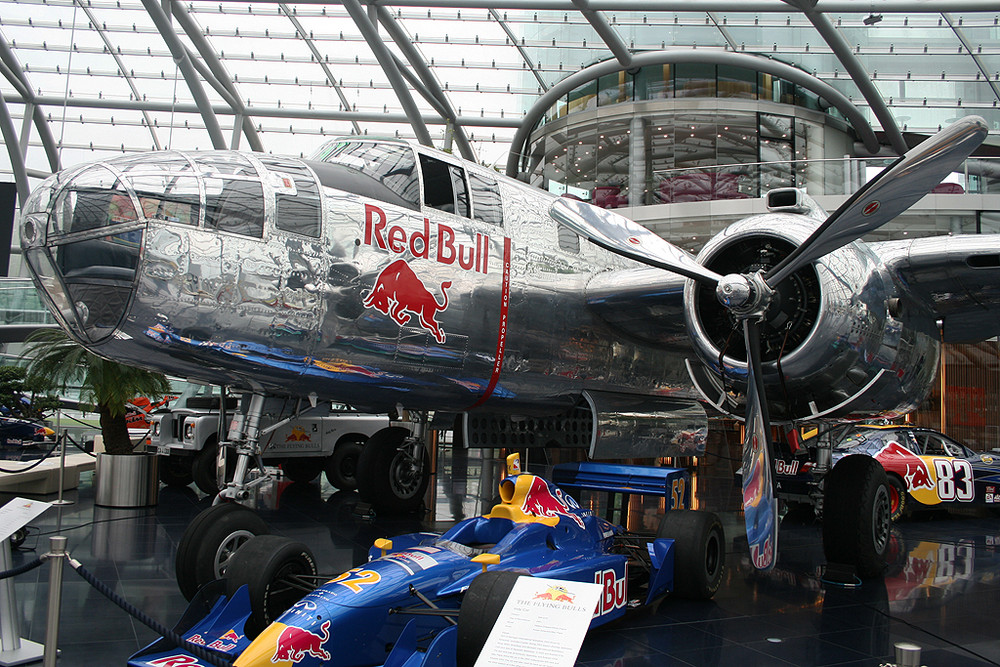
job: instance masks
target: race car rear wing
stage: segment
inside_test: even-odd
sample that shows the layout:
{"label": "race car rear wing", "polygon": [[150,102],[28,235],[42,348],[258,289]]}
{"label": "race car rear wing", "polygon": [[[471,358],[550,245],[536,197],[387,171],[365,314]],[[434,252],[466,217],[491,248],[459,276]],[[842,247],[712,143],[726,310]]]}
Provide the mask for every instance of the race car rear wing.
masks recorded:
{"label": "race car rear wing", "polygon": [[571,490],[587,490],[608,493],[662,496],[668,499],[667,509],[684,509],[689,506],[690,486],[690,475],[686,469],[665,467],[656,467],[586,462],[561,464],[554,466],[552,474],[553,480],[560,488]]}

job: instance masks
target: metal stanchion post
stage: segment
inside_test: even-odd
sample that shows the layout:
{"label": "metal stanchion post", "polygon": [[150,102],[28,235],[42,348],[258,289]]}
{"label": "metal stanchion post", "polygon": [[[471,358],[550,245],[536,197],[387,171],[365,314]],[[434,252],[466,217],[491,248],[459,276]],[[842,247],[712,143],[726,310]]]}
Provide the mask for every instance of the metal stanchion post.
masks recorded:
{"label": "metal stanchion post", "polygon": [[[20,637],[20,619],[14,595],[13,582],[12,578],[0,580],[0,666],[5,667],[33,662],[40,660],[42,656],[42,645]],[[0,541],[0,571],[6,571],[12,569],[12,561],[9,538]]]}
{"label": "metal stanchion post", "polygon": [[46,635],[44,650],[44,667],[55,667],[58,650],[58,641],[59,619],[61,603],[61,589],[63,570],[67,554],[66,549],[67,538],[63,536],[52,536],[50,540],[50,550],[47,556],[50,560],[50,569]]}
{"label": "metal stanchion post", "polygon": [[68,430],[66,430],[59,439],[61,440],[61,448],[58,481],[58,498],[50,504],[58,506],[75,504],[70,500],[63,499],[64,487],[65,463],[66,451],[66,443],[68,439]]}

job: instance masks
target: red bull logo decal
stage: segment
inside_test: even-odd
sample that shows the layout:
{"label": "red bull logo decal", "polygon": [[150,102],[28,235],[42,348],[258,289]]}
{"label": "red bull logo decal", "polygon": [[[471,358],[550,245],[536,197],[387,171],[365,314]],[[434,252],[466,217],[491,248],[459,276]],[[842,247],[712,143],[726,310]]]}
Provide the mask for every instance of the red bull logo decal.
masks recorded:
{"label": "red bull logo decal", "polygon": [[311,438],[301,426],[295,426],[286,438],[285,442],[311,442]]}
{"label": "red bull logo decal", "polygon": [[603,586],[603,591],[595,611],[595,616],[600,616],[624,607],[627,601],[626,579],[624,575],[620,579],[612,568],[595,573],[594,582]]}
{"label": "red bull logo decal", "polygon": [[564,602],[570,604],[574,602],[575,598],[564,586],[550,586],[544,591],[535,595],[532,599],[539,600],[543,600],[559,602]]}
{"label": "red bull logo decal", "polygon": [[271,663],[286,662],[299,663],[308,656],[324,660],[331,660],[331,654],[321,647],[330,639],[329,629],[331,621],[325,621],[320,628],[320,635],[304,629],[292,626],[288,626],[281,632],[276,643],[276,649],[271,659]]}
{"label": "red bull logo decal", "polygon": [[451,287],[451,281],[442,282],[440,288],[444,302],[439,302],[410,267],[404,259],[398,259],[387,266],[379,274],[371,291],[364,300],[364,307],[375,309],[390,317],[403,327],[413,318],[406,311],[413,313],[417,316],[420,326],[434,335],[437,342],[443,344],[446,339],[445,333],[436,320],[437,313],[445,311],[448,307],[448,298],[447,289]]}
{"label": "red bull logo decal", "polygon": [[902,475],[907,485],[907,489],[911,492],[922,489],[931,490],[937,488],[931,469],[923,459],[899,443],[895,442],[890,442],[873,457],[880,461],[884,466],[889,465],[901,468]]}
{"label": "red bull logo decal", "polygon": [[750,545],[751,558],[756,569],[765,569],[769,567],[773,564],[774,556],[774,551],[772,541],[770,537],[764,540],[763,545],[755,544]]}
{"label": "red bull logo decal", "polygon": [[432,259],[441,264],[450,265],[458,264],[459,268],[487,274],[488,270],[489,256],[489,236],[478,232],[475,237],[475,246],[457,243],[455,231],[448,225],[440,222],[436,224],[435,234],[431,235],[431,225],[428,218],[423,218],[423,231],[409,233],[399,225],[388,225],[386,213],[375,205],[365,204],[365,232],[364,243],[398,255],[409,251],[415,258]]}
{"label": "red bull logo decal", "polygon": [[571,510],[580,508],[571,497],[565,495],[560,489],[551,487],[545,480],[535,477],[522,505],[522,511],[526,514],[543,518],[564,517],[569,518],[583,529],[584,525],[583,519]]}

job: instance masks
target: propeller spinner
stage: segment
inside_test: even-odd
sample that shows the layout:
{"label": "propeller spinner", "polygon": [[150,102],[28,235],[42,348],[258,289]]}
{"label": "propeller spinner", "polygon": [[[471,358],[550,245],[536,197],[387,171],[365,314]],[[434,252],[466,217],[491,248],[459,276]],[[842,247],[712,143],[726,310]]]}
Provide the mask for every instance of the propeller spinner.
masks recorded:
{"label": "propeller spinner", "polygon": [[821,224],[800,246],[770,270],[722,276],[698,263],[693,256],[636,223],[616,213],[563,197],[554,202],[549,212],[554,219],[599,246],[644,264],[668,270],[715,288],[718,301],[742,322],[747,353],[747,390],[745,432],[743,447],[743,503],[747,533],[752,559],[757,569],[768,570],[774,566],[777,553],[777,508],[772,481],[770,430],[761,359],[760,323],[772,301],[776,287],[802,267],[876,229],[902,213],[958,167],[986,137],[989,128],[979,116],[967,116],[913,148],[860,189]]}

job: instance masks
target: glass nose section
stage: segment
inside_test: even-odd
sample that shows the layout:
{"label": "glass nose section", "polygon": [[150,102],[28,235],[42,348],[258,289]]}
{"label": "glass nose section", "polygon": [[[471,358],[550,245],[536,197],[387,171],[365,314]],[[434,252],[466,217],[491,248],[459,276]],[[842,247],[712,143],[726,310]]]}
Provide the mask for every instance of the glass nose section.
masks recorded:
{"label": "glass nose section", "polygon": [[142,244],[144,225],[131,196],[111,170],[101,165],[93,165],[73,177],[54,198],[48,222],[45,248],[25,253],[29,264],[61,319],[84,339],[96,343],[112,335],[126,313],[135,284]]}

